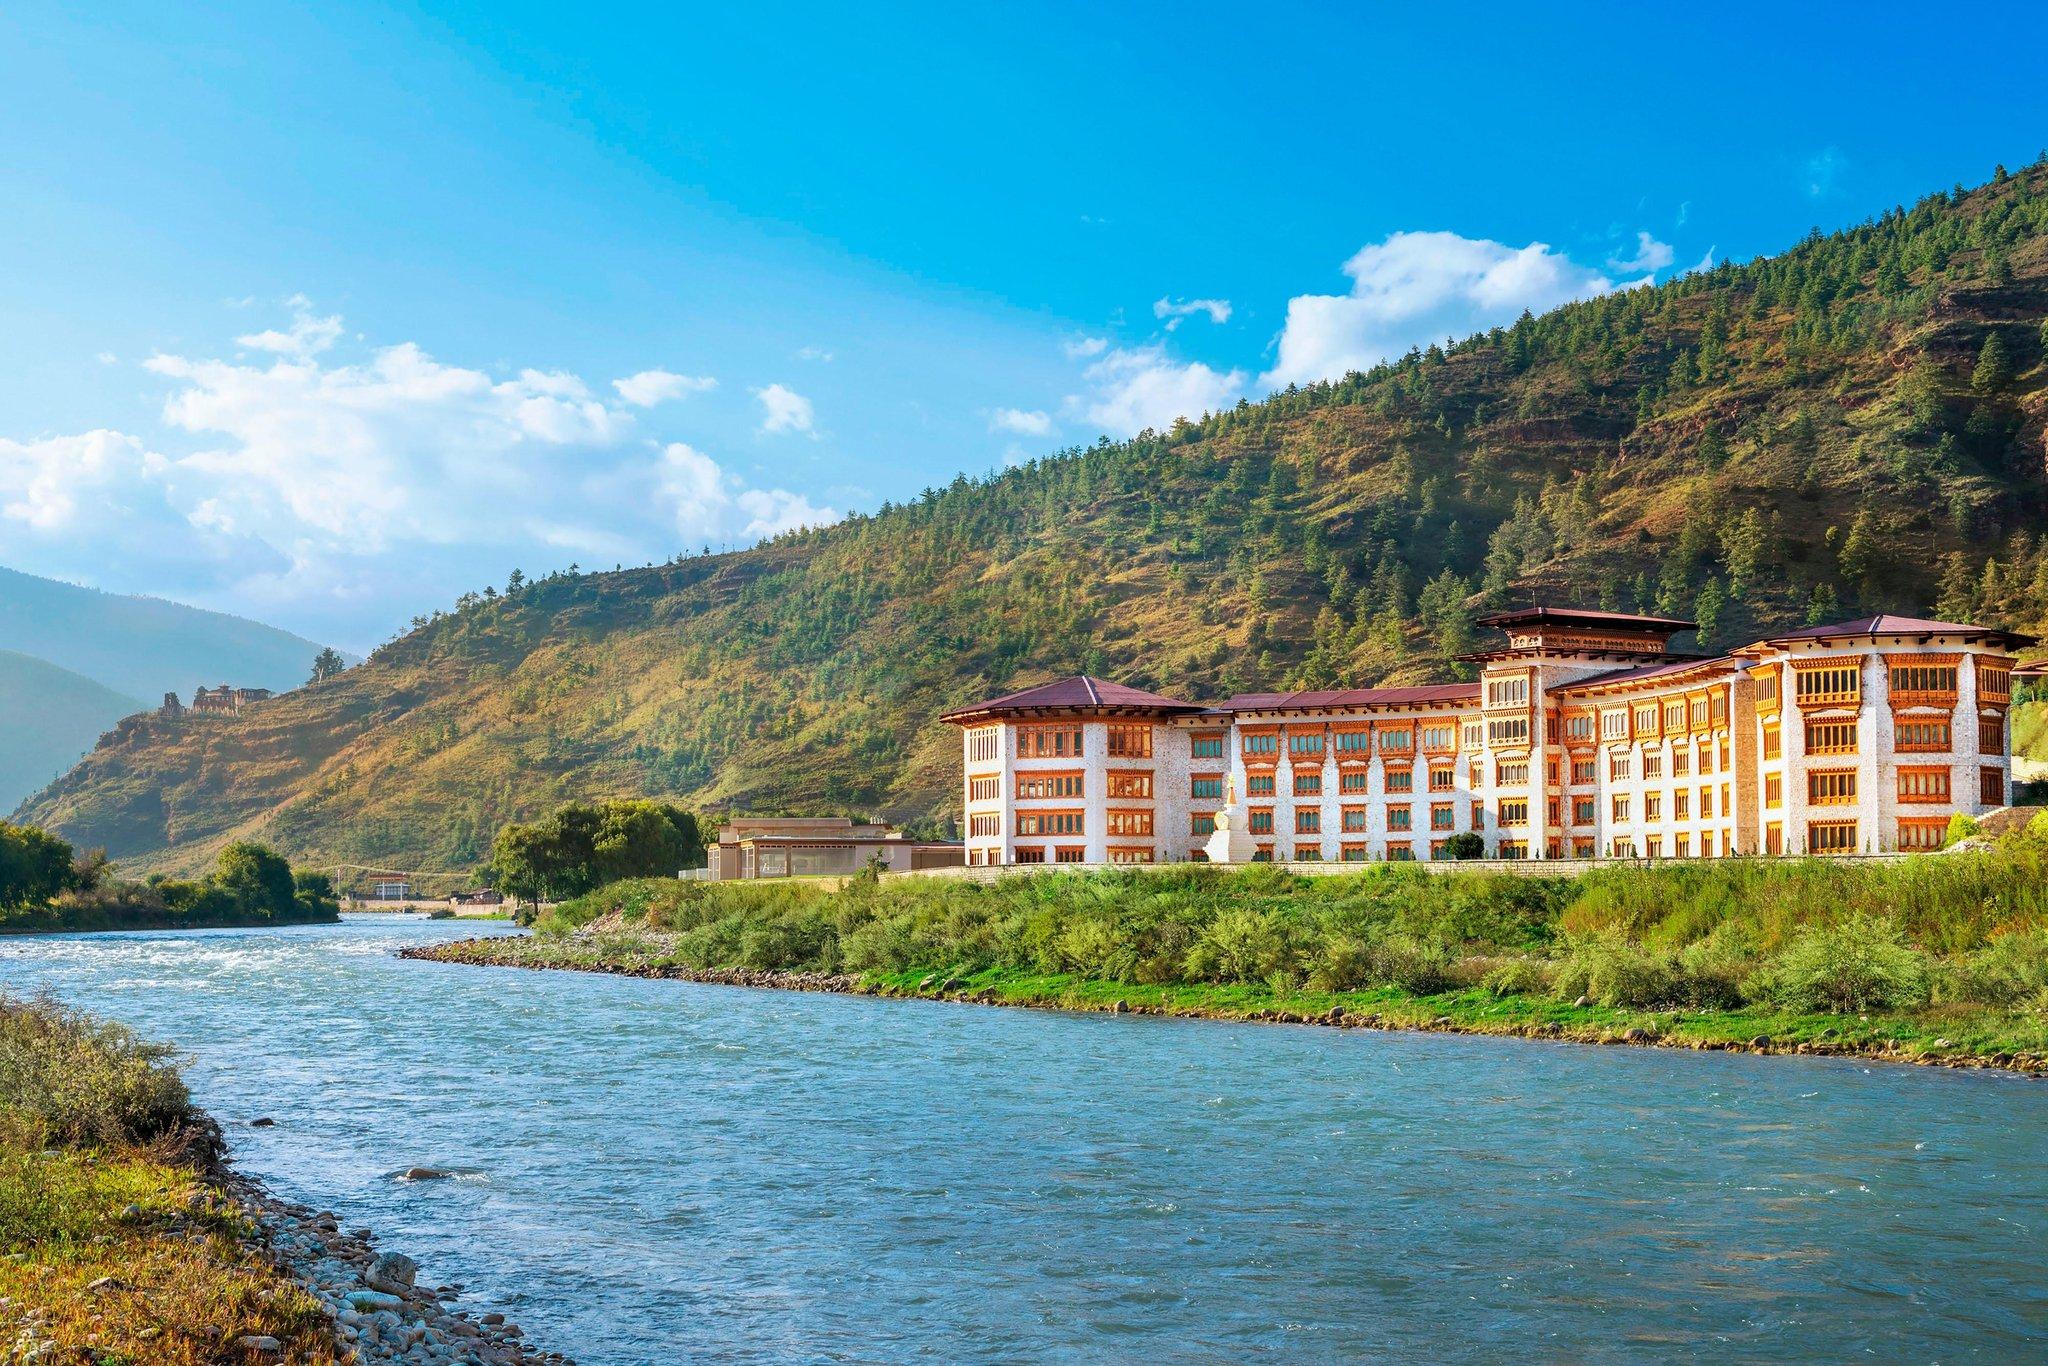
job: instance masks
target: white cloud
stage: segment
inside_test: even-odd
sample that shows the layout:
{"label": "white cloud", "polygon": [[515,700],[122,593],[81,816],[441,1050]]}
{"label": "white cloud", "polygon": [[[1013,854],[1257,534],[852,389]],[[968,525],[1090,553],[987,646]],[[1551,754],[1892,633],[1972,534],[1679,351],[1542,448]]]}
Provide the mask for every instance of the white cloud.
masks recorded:
{"label": "white cloud", "polygon": [[798,359],[811,362],[830,363],[835,357],[832,351],[812,345],[807,345],[797,350],[796,355]]}
{"label": "white cloud", "polygon": [[1672,245],[1656,240],[1650,232],[1638,230],[1637,235],[1637,246],[1635,254],[1629,258],[1609,257],[1606,264],[1612,269],[1624,273],[1652,272],[1664,269],[1672,263],[1675,254]]}
{"label": "white cloud", "polygon": [[687,376],[661,369],[649,369],[612,382],[613,389],[628,403],[645,408],[692,394],[706,392],[716,387],[716,378]]}
{"label": "white cloud", "polygon": [[1198,418],[1203,412],[1220,410],[1236,400],[1247,378],[1242,370],[1219,372],[1200,362],[1183,363],[1173,360],[1162,345],[1109,349],[1083,372],[1092,389],[1090,394],[1069,399],[1068,406],[1102,429],[1116,436],[1130,436],[1146,429],[1165,430],[1179,417]]}
{"label": "white cloud", "polygon": [[1845,165],[1845,160],[1837,148],[1829,146],[1808,159],[1803,168],[1806,192],[1811,198],[1822,198],[1831,193],[1839,176]]}
{"label": "white cloud", "polygon": [[1083,359],[1101,355],[1110,345],[1105,337],[1082,337],[1065,342],[1063,350],[1069,359]]}
{"label": "white cloud", "polygon": [[1023,410],[1012,408],[997,408],[990,416],[990,430],[995,431],[1008,431],[1026,435],[1045,436],[1052,432],[1054,423],[1048,413],[1038,410]]}
{"label": "white cloud", "polygon": [[759,430],[764,434],[795,433],[815,434],[813,405],[809,399],[778,382],[752,391],[762,404],[764,416]]}
{"label": "white cloud", "polygon": [[246,348],[302,358],[315,355],[331,347],[343,332],[340,316],[317,317],[313,315],[309,299],[302,295],[296,295],[287,301],[294,315],[290,328],[283,330],[271,329],[238,337],[236,343]]}
{"label": "white cloud", "polygon": [[1154,317],[1165,321],[1165,331],[1175,331],[1185,319],[1196,314],[1206,315],[1214,324],[1226,323],[1232,314],[1231,301],[1218,299],[1192,299],[1177,301],[1162,296],[1153,306]]}
{"label": "white cloud", "polygon": [[1353,281],[1349,295],[1301,295],[1290,300],[1274,366],[1259,382],[1269,388],[1340,377],[1420,346],[1511,322],[1525,309],[1537,313],[1574,300],[1649,281],[1618,282],[1577,264],[1540,241],[1519,249],[1447,232],[1401,232],[1360,250],[1342,268]]}
{"label": "white cloud", "polygon": [[145,367],[168,384],[157,437],[103,430],[30,441],[0,439],[0,539],[15,567],[279,617],[352,647],[365,647],[413,612],[444,603],[519,564],[533,572],[577,559],[586,565],[664,560],[684,545],[739,542],[839,515],[787,489],[754,487],[693,447],[661,447],[638,437],[630,407],[599,398],[579,375],[533,368],[504,374],[440,362],[412,342],[346,360],[285,354],[259,362],[158,354]]}
{"label": "white cloud", "polygon": [[102,365],[111,366],[118,363],[118,357],[112,351],[99,351],[96,356],[96,360]]}
{"label": "white cloud", "polygon": [[1689,274],[1709,271],[1714,267],[1716,250],[1716,246],[1710,246],[1700,260],[1683,273]]}

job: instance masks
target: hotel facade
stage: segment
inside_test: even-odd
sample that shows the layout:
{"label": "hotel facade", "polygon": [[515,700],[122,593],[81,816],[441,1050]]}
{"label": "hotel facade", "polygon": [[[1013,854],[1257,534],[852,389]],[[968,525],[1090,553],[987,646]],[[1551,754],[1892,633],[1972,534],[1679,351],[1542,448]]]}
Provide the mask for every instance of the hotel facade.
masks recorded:
{"label": "hotel facade", "polygon": [[966,857],[969,866],[1188,861],[1366,862],[1441,859],[1463,850],[1506,859],[1675,858],[1938,849],[1953,813],[1982,814],[2009,801],[2008,712],[2015,652],[2032,638],[1985,627],[1885,615],[1779,634],[1715,658],[1672,654],[1668,640],[1694,623],[1664,618],[1536,606],[1479,619],[1506,641],[1476,656],[1478,681],[1424,686],[1245,694],[1208,706],[1077,675],[945,713],[963,734]]}

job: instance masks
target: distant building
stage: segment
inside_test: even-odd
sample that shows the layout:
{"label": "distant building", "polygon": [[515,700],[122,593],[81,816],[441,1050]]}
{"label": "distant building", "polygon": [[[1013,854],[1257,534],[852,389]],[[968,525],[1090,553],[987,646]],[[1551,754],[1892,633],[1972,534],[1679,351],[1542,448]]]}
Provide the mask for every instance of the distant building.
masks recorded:
{"label": "distant building", "polygon": [[370,883],[371,895],[370,899],[384,901],[399,901],[412,899],[413,895],[412,885],[408,879],[397,877],[375,879]]}
{"label": "distant building", "polygon": [[176,719],[184,715],[185,709],[176,692],[165,692],[158,714],[163,719]]}
{"label": "distant building", "polygon": [[1440,859],[1455,836],[1476,836],[1492,858],[1679,858],[1938,849],[1952,813],[1979,815],[2009,802],[2008,714],[2021,635],[1980,626],[1886,615],[1779,633],[1715,658],[1671,653],[1667,641],[1691,621],[1537,606],[1479,619],[1507,636],[1503,646],[1476,654],[1478,682],[1241,695],[1207,706],[1082,676],[1045,684],[945,713],[963,731],[967,864],[1146,863],[1183,860],[1364,862]]}
{"label": "distant building", "polygon": [[[224,684],[212,689],[203,686],[196,689],[189,711],[196,715],[235,715],[246,705],[268,699],[274,695],[271,690],[262,688],[237,688]],[[175,703],[175,695],[167,695],[164,714],[170,716],[178,714],[168,709]]]}
{"label": "distant building", "polygon": [[856,874],[875,860],[889,872],[959,865],[964,861],[963,847],[957,843],[913,841],[885,823],[856,823],[848,817],[826,818],[759,818],[734,820],[719,828],[717,843],[708,853],[707,875],[713,880]]}

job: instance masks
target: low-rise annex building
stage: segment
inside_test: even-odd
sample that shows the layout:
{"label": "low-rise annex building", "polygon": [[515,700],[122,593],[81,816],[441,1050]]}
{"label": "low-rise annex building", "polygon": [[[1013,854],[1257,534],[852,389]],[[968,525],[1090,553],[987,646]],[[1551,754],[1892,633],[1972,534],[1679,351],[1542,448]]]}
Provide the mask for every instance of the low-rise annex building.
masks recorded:
{"label": "low-rise annex building", "polygon": [[973,866],[1052,863],[1147,863],[1188,860],[1361,862],[1440,859],[1455,836],[1477,835],[1487,856],[1503,858],[1660,858],[1792,853],[1859,853],[1937,848],[1953,813],[1979,814],[2007,804],[2010,778],[2006,719],[2015,651],[2032,638],[1992,628],[1887,615],[1782,633],[1716,657],[1674,654],[1669,639],[1695,624],[1677,619],[1541,606],[1479,619],[1507,636],[1503,646],[1466,657],[1481,667],[1474,683],[1240,695],[1209,706],[1078,675],[945,713],[963,732],[966,861]]}

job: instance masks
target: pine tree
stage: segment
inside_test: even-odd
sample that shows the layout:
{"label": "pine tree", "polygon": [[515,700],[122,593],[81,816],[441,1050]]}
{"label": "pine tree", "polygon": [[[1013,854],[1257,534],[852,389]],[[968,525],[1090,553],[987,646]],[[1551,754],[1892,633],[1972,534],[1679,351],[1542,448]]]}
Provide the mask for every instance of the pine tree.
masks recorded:
{"label": "pine tree", "polygon": [[1812,626],[1827,624],[1838,618],[1841,612],[1838,595],[1831,584],[1817,584],[1810,596],[1803,625]]}
{"label": "pine tree", "polygon": [[2014,374],[2012,361],[2001,335],[1994,331],[1986,338],[1971,377],[1971,389],[1978,394],[1992,394],[2004,390],[2012,381]]}

